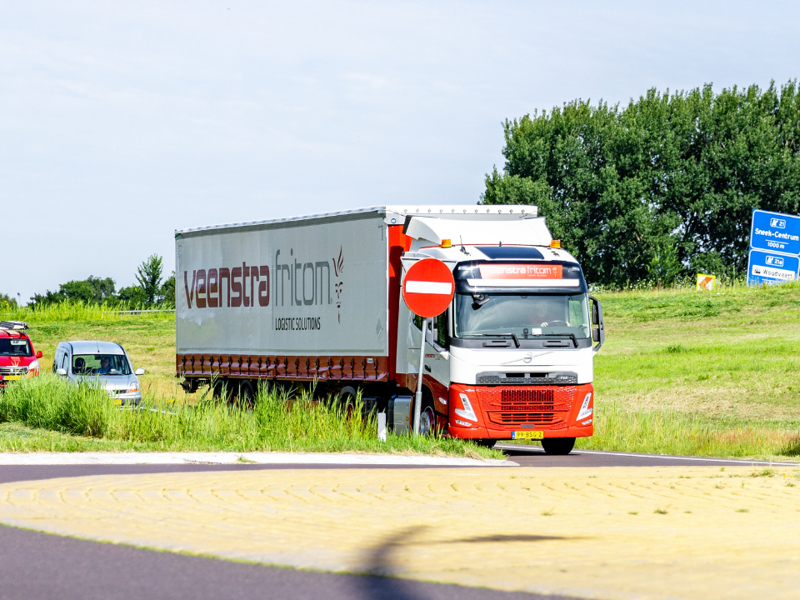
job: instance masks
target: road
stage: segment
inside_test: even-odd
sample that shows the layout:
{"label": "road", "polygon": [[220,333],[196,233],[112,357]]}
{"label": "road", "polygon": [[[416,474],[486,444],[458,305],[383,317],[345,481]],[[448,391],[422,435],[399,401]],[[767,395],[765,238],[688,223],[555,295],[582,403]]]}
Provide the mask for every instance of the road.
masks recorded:
{"label": "road", "polygon": [[718,466],[716,467],[749,465],[760,466],[778,465],[785,466],[798,466],[797,462],[787,462],[773,463],[762,461],[753,461],[734,459],[722,459],[610,452],[577,449],[567,456],[547,456],[540,446],[528,446],[512,444],[499,444],[495,447],[501,450],[513,461],[521,466],[532,467],[622,467],[653,466],[657,467],[668,466]]}
{"label": "road", "polygon": [[[0,526],[0,599],[50,599],[65,600],[167,598],[215,599],[270,598],[293,599],[323,597],[327,600],[362,599],[535,599],[543,596],[376,577],[366,577],[294,570],[155,551],[119,545],[105,544]],[[372,468],[367,466],[303,465],[116,465],[0,466],[0,483],[93,475],[220,471],[242,471],[308,468]],[[564,457],[547,456],[536,446],[501,445],[511,460],[527,467],[687,466],[755,465],[750,461],[724,461],[580,451]],[[559,596],[545,596],[549,600],[558,600]]]}

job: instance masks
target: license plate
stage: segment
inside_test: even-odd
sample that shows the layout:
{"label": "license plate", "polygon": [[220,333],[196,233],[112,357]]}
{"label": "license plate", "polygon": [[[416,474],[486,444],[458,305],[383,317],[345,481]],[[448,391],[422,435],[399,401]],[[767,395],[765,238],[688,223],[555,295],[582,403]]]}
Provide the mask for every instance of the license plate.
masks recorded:
{"label": "license plate", "polygon": [[544,431],[513,431],[512,434],[512,439],[524,439],[539,440],[543,439],[544,435]]}
{"label": "license plate", "polygon": [[22,377],[19,375],[2,375],[4,376],[0,376],[0,379],[7,381],[16,380],[18,380]]}

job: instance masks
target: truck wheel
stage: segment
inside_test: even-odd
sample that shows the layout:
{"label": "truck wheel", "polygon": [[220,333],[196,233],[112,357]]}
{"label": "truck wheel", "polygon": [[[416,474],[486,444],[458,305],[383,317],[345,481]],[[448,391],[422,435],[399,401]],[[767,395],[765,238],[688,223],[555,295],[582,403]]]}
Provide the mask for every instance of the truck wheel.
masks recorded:
{"label": "truck wheel", "polygon": [[351,418],[356,409],[356,398],[357,392],[352,386],[345,386],[340,392],[337,399],[337,405],[347,419]]}
{"label": "truck wheel", "polygon": [[436,418],[432,401],[428,397],[423,397],[423,400],[420,415],[419,434],[422,436],[431,436],[437,431]]}
{"label": "truck wheel", "polygon": [[252,410],[255,404],[255,393],[252,384],[248,381],[242,381],[238,387],[238,392],[233,400],[233,402],[237,407],[248,410]]}
{"label": "truck wheel", "polygon": [[229,381],[222,379],[218,379],[214,382],[213,387],[212,396],[215,402],[227,403],[230,399],[231,395],[231,390]]}
{"label": "truck wheel", "polygon": [[541,441],[541,444],[546,454],[551,455],[568,455],[574,447],[575,443],[575,438],[546,438]]}

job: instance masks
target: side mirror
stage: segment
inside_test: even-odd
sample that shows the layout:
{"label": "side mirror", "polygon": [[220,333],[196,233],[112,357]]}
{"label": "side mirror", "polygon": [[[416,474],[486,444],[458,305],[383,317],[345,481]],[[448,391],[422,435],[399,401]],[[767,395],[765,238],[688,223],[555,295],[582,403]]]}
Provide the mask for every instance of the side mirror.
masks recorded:
{"label": "side mirror", "polygon": [[588,296],[592,304],[592,341],[599,343],[592,349],[596,353],[604,343],[605,339],[604,325],[603,318],[602,307],[599,301],[592,296]]}
{"label": "side mirror", "polygon": [[42,351],[38,351],[36,354],[36,358],[39,359],[43,357],[43,355]]}
{"label": "side mirror", "polygon": [[58,368],[56,371],[57,375],[62,376],[62,377],[67,375],[67,373],[65,369],[63,368]]}
{"label": "side mirror", "polygon": [[145,369],[143,368],[139,368],[135,370],[135,375],[144,375],[145,373]]}

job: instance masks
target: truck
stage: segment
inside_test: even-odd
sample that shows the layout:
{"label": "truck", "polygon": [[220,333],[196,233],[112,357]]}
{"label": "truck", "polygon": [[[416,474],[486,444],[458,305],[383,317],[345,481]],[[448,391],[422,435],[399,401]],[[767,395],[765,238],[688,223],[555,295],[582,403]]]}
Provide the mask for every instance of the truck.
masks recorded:
{"label": "truck", "polygon": [[5,388],[9,383],[20,379],[39,375],[40,369],[39,359],[43,356],[41,351],[35,351],[31,340],[26,331],[30,328],[26,322],[18,321],[0,321],[0,389]]}
{"label": "truck", "polygon": [[[605,341],[601,302],[591,296],[579,262],[555,241],[535,205],[444,205],[440,206],[383,206],[313,215],[176,230],[176,373],[188,393],[208,384],[216,396],[231,394],[244,402],[252,402],[259,385],[302,387],[347,408],[359,397],[367,409],[385,413],[388,426],[398,436],[412,431],[415,409],[414,398],[424,346],[419,432],[424,435],[436,432],[490,446],[501,440],[539,440],[547,454],[569,454],[577,438],[593,435],[593,357]],[[423,320],[409,311],[400,292],[405,271],[414,263],[425,258],[439,259],[452,270],[456,289],[450,307],[436,319]]]}

